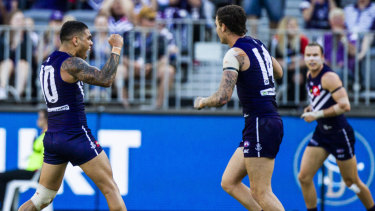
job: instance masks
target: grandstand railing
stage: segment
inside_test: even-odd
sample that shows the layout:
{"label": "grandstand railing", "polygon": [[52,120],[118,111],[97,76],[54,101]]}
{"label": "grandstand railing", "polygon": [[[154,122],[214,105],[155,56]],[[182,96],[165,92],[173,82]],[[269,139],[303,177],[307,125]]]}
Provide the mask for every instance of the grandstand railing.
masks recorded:
{"label": "grandstand railing", "polygon": [[[167,64],[171,64],[175,68],[174,82],[172,88],[168,89],[167,80],[164,80],[164,94],[162,110],[175,109],[191,109],[193,100],[197,96],[207,96],[215,92],[219,85],[222,72],[222,58],[228,47],[220,44],[213,21],[188,20],[166,20],[158,22],[157,27],[147,30],[140,28],[135,28],[128,33],[129,42],[128,46],[124,46],[123,52],[127,47],[129,61],[126,65],[128,76],[126,80],[119,76],[111,88],[106,89],[85,85],[85,101],[90,104],[97,105],[114,105],[121,106],[123,101],[123,88],[126,87],[128,92],[128,100],[131,107],[147,110],[157,109],[156,104],[158,85],[157,68],[159,64],[159,47],[163,46],[163,54],[167,58]],[[21,59],[25,59],[28,63],[27,79],[24,93],[17,93],[17,79],[22,74],[15,70],[7,86],[3,87],[6,91],[6,95],[0,102],[12,104],[17,103],[22,104],[43,102],[43,97],[39,85],[39,69],[43,59],[43,53],[47,53],[46,46],[54,43],[57,36],[53,36],[56,31],[45,26],[36,26],[35,28],[13,29],[8,26],[0,26],[0,43],[2,43],[2,62],[10,58],[16,66]],[[370,47],[362,60],[358,60],[358,54],[361,48],[361,40],[366,36],[373,37],[373,33],[350,34],[359,41],[355,42],[356,53],[354,57],[354,70],[349,69],[348,45],[344,45],[344,64],[337,64],[334,58],[331,66],[334,70],[341,69],[340,76],[354,106],[367,106],[374,105],[375,93],[375,75],[374,71],[375,61],[375,47]],[[284,76],[278,85],[277,103],[281,106],[301,107],[308,104],[307,98],[301,98],[301,93],[306,91],[304,87],[297,84],[302,80],[298,78],[293,81],[288,81],[288,74],[305,74],[298,64],[294,70],[287,71],[287,65],[285,61],[284,66]],[[18,45],[11,54],[10,40],[16,30],[25,30],[26,35],[26,49]],[[276,46],[271,44],[276,33],[269,30],[265,32],[260,31],[258,38],[267,45],[272,56],[276,56]],[[297,32],[305,35],[311,41],[319,41],[324,43],[324,35],[332,31],[314,31]],[[150,76],[146,75],[145,66],[142,66],[138,77],[135,73],[135,59],[148,61],[150,56],[152,68]],[[105,60],[101,54],[92,54],[86,60],[91,64],[99,67],[104,64]],[[226,110],[240,110],[240,104],[235,92],[229,104],[219,109]],[[95,35],[101,32],[91,27],[91,32],[94,36],[94,48],[105,48],[95,41]],[[5,74],[0,64],[0,80],[4,80]],[[140,52],[134,52],[135,44],[141,44]],[[157,35],[162,35],[167,38],[162,42],[157,39]],[[302,55],[298,55],[297,64],[304,61]],[[147,40],[147,33],[153,34],[151,42]],[[135,33],[141,33],[140,39],[136,40]],[[298,52],[301,47],[299,41],[296,46]],[[147,48],[151,48],[151,56],[147,54]],[[289,60],[288,55],[283,55],[284,61]],[[332,59],[336,54],[332,53]],[[293,85],[293,91],[289,90]],[[333,49],[337,48],[334,44]]]}

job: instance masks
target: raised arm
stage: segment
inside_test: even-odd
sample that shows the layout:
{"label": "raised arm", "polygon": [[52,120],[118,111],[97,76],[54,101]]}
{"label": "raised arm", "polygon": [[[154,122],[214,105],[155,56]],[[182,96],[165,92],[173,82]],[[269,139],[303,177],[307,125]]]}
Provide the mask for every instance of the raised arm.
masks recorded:
{"label": "raised arm", "polygon": [[119,62],[121,50],[123,43],[123,39],[119,34],[114,34],[110,36],[108,41],[112,47],[112,52],[109,58],[106,63],[101,70],[96,67],[90,65],[84,60],[78,57],[71,57],[67,59],[62,63],[61,70],[62,79],[69,83],[73,83],[79,80],[80,81],[93,85],[96,85],[106,87],[110,87],[114,81],[117,69]]}
{"label": "raised arm", "polygon": [[302,2],[301,4],[303,8],[302,9],[302,14],[305,22],[306,21],[310,21],[310,19],[311,19],[315,8],[315,4],[316,0],[311,0],[310,2],[306,1]]}

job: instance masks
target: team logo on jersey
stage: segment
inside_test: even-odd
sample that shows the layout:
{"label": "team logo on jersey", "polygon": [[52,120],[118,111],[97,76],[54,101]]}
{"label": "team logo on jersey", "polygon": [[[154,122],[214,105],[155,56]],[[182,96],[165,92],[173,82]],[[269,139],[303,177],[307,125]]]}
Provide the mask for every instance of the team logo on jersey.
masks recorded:
{"label": "team logo on jersey", "polygon": [[[344,181],[341,177],[339,167],[337,166],[335,157],[331,154],[325,161],[323,165],[324,169],[324,176],[321,170],[318,171],[314,178],[314,183],[316,187],[318,199],[318,203],[321,203],[320,195],[321,196],[320,190],[324,189],[324,204],[332,206],[340,206],[349,204],[357,200],[358,198],[355,193],[346,186]],[[374,155],[369,143],[362,135],[355,131],[356,143],[356,151],[361,153],[356,154],[358,174],[364,183],[370,188],[374,175],[375,165]],[[296,183],[300,186],[298,179],[298,174],[302,157],[306,144],[312,138],[312,132],[301,141],[294,156],[293,170]],[[338,153],[342,153],[346,150],[340,148],[335,151]],[[324,188],[322,188],[323,184]]]}
{"label": "team logo on jersey", "polygon": [[314,95],[312,96],[316,96],[315,97],[320,95],[320,91],[319,86],[315,86],[317,85],[313,86],[311,90],[309,91]]}
{"label": "team logo on jersey", "polygon": [[95,141],[96,146],[99,147],[100,147],[100,143],[99,145],[98,141]]}
{"label": "team logo on jersey", "polygon": [[249,141],[245,141],[244,143],[244,147],[249,147],[250,145]]}
{"label": "team logo on jersey", "polygon": [[259,143],[257,143],[256,146],[255,150],[259,151],[258,152],[262,150],[261,144]]}

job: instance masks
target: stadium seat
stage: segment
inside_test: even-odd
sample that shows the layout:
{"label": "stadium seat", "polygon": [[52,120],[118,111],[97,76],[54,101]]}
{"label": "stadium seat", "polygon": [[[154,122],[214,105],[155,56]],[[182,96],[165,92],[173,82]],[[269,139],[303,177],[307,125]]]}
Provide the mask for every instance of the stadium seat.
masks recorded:
{"label": "stadium seat", "polygon": [[182,90],[182,96],[188,98],[199,96],[207,96],[213,93],[217,88],[221,78],[222,60],[224,51],[222,50],[224,46],[217,42],[196,42],[194,46],[194,57],[195,63],[193,71],[189,73],[188,78],[188,83],[183,85]]}
{"label": "stadium seat", "polygon": [[[38,185],[38,180],[40,175],[40,171],[37,171],[33,177],[29,180],[15,180],[8,183],[6,189],[4,202],[2,211],[9,211],[18,210],[19,202],[19,194],[28,190],[28,189],[32,188],[36,189]],[[49,206],[42,210],[49,211],[53,211],[53,205],[52,202]]]}
{"label": "stadium seat", "polygon": [[33,19],[36,26],[44,26],[48,25],[49,19],[52,12],[52,10],[44,9],[32,9],[24,11],[24,13],[25,17],[29,17]]}
{"label": "stadium seat", "polygon": [[90,27],[93,26],[95,17],[96,17],[97,13],[96,11],[92,10],[74,10],[66,12],[65,15],[70,15],[76,18],[76,20],[83,22]]}

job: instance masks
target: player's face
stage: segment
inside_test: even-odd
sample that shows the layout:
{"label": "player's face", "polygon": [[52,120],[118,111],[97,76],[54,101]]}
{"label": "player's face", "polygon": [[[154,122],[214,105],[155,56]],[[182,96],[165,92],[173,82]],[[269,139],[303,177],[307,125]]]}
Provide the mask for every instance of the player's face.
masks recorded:
{"label": "player's face", "polygon": [[312,71],[319,70],[323,64],[324,62],[324,58],[319,47],[317,46],[307,46],[305,49],[304,59],[307,67],[308,67],[308,69]]}
{"label": "player's face", "polygon": [[216,31],[221,43],[226,44],[223,34],[222,30],[221,32],[221,27],[218,21],[218,20],[217,16],[215,22],[216,27]]}
{"label": "player's face", "polygon": [[80,43],[79,44],[79,49],[76,56],[81,57],[79,58],[86,59],[87,57],[87,53],[90,51],[93,44],[92,40],[92,36],[89,30],[87,28],[78,38]]}

